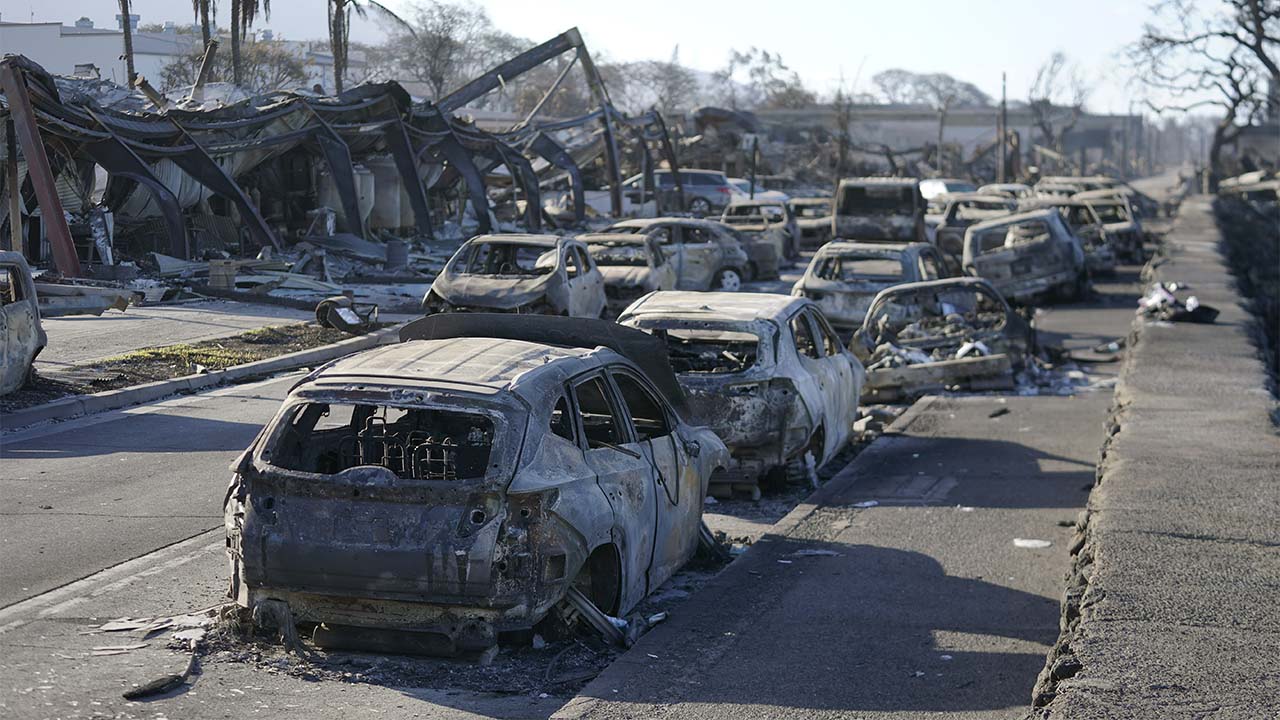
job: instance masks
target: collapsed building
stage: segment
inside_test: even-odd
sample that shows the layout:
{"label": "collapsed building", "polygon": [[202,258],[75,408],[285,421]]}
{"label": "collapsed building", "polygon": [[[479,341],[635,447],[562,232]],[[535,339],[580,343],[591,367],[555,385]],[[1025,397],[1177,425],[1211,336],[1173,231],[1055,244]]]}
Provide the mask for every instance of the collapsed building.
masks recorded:
{"label": "collapsed building", "polygon": [[[397,82],[364,85],[334,96],[278,91],[228,103],[197,82],[183,99],[169,99],[145,84],[136,92],[102,81],[54,76],[22,55],[0,60],[0,152],[6,169],[0,184],[8,200],[0,210],[1,244],[19,250],[35,265],[51,265],[63,278],[122,276],[113,269],[122,259],[152,257],[159,266],[212,257],[296,258],[284,269],[325,279],[377,269],[396,270],[426,253],[446,259],[464,235],[503,230],[542,231],[548,221],[562,228],[582,224],[587,212],[585,194],[590,187],[607,188],[613,216],[622,214],[621,178],[632,169],[648,178],[659,161],[676,169],[675,149],[657,111],[629,117],[615,108],[576,27],[511,59],[435,102],[412,99]],[[571,51],[574,55],[534,109],[507,131],[483,131],[464,115],[464,107],[515,77]],[[579,117],[546,119],[539,113],[575,64],[582,66],[596,109]],[[314,247],[352,261],[339,269],[295,260]],[[657,201],[681,203],[682,187]]]}

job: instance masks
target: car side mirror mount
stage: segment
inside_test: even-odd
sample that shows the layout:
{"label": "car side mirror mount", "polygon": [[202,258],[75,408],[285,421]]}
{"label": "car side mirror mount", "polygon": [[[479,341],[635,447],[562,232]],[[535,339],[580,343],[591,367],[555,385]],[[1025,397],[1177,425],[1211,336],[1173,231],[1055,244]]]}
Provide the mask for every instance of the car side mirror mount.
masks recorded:
{"label": "car side mirror mount", "polygon": [[701,446],[696,440],[687,440],[683,442],[685,451],[691,458],[696,458],[700,456]]}

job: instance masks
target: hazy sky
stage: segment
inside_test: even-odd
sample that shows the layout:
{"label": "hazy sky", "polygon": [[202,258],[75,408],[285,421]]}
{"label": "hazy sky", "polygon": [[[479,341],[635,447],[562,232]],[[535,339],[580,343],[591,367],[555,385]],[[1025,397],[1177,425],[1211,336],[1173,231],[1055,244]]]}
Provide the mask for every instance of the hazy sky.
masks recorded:
{"label": "hazy sky", "polygon": [[[1131,71],[1124,66],[1119,50],[1138,36],[1149,13],[1147,0],[852,0],[813,0],[785,3],[774,0],[641,0],[637,2],[587,2],[564,0],[479,0],[499,28],[540,42],[576,24],[595,56],[615,60],[667,58],[678,44],[682,63],[707,71],[723,66],[730,49],[756,46],[779,52],[810,86],[826,94],[835,87],[841,75],[856,90],[870,90],[871,75],[895,66],[922,72],[943,71],[976,84],[993,96],[999,96],[1001,70],[1008,72],[1009,97],[1022,100],[1037,66],[1057,48],[1067,52],[1098,85],[1088,104],[1096,112],[1125,112],[1129,107]],[[0,14],[5,21],[61,21],[69,24],[82,14],[91,17],[99,27],[115,27],[116,3],[112,0],[0,0]],[[273,0],[271,19],[258,24],[290,39],[326,38],[325,0]],[[188,0],[132,0],[143,22],[192,21]],[[373,21],[355,22],[351,39],[372,42],[382,36],[382,28]],[[388,7],[404,11],[414,0],[382,0]],[[230,0],[218,3],[228,9]]]}

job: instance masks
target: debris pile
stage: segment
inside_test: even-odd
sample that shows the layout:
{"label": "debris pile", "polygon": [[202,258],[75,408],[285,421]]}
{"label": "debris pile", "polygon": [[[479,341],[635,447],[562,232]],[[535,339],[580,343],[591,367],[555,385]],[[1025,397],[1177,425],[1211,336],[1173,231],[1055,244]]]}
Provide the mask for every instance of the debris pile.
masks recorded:
{"label": "debris pile", "polygon": [[1211,306],[1201,304],[1196,296],[1191,295],[1180,301],[1175,293],[1184,288],[1175,282],[1154,284],[1146,295],[1138,301],[1138,314],[1150,320],[1170,322],[1187,322],[1209,324],[1214,323],[1220,311]]}

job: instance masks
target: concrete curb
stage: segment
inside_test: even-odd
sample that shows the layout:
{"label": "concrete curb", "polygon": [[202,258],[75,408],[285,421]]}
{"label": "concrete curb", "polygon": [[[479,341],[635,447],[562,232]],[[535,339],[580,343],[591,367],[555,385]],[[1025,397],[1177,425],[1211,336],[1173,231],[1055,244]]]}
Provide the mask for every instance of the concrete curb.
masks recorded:
{"label": "concrete curb", "polygon": [[[608,703],[603,698],[614,683],[613,674],[624,674],[636,667],[642,667],[647,658],[643,637],[638,643],[616,658],[603,672],[584,687],[552,716],[550,720],[579,720],[590,716],[598,706]],[[762,538],[787,536],[819,508],[845,491],[859,478],[857,473],[848,471],[847,466],[776,522]],[[768,550],[757,544],[748,548],[685,602],[694,602],[698,597],[729,591],[733,588],[749,586],[750,563]],[[881,438],[903,432],[937,400],[937,396],[925,396],[916,402],[885,429],[883,434],[864,449],[858,458],[872,451],[881,443]]]}
{"label": "concrete curb", "polygon": [[201,374],[196,374],[88,395],[64,398],[33,407],[5,414],[0,429],[5,432],[27,427],[37,423],[65,420],[153,401],[172,395],[195,392],[249,377],[272,374],[277,372],[315,365],[383,344],[397,342],[401,326],[397,325],[365,335],[351,338],[327,345]]}

